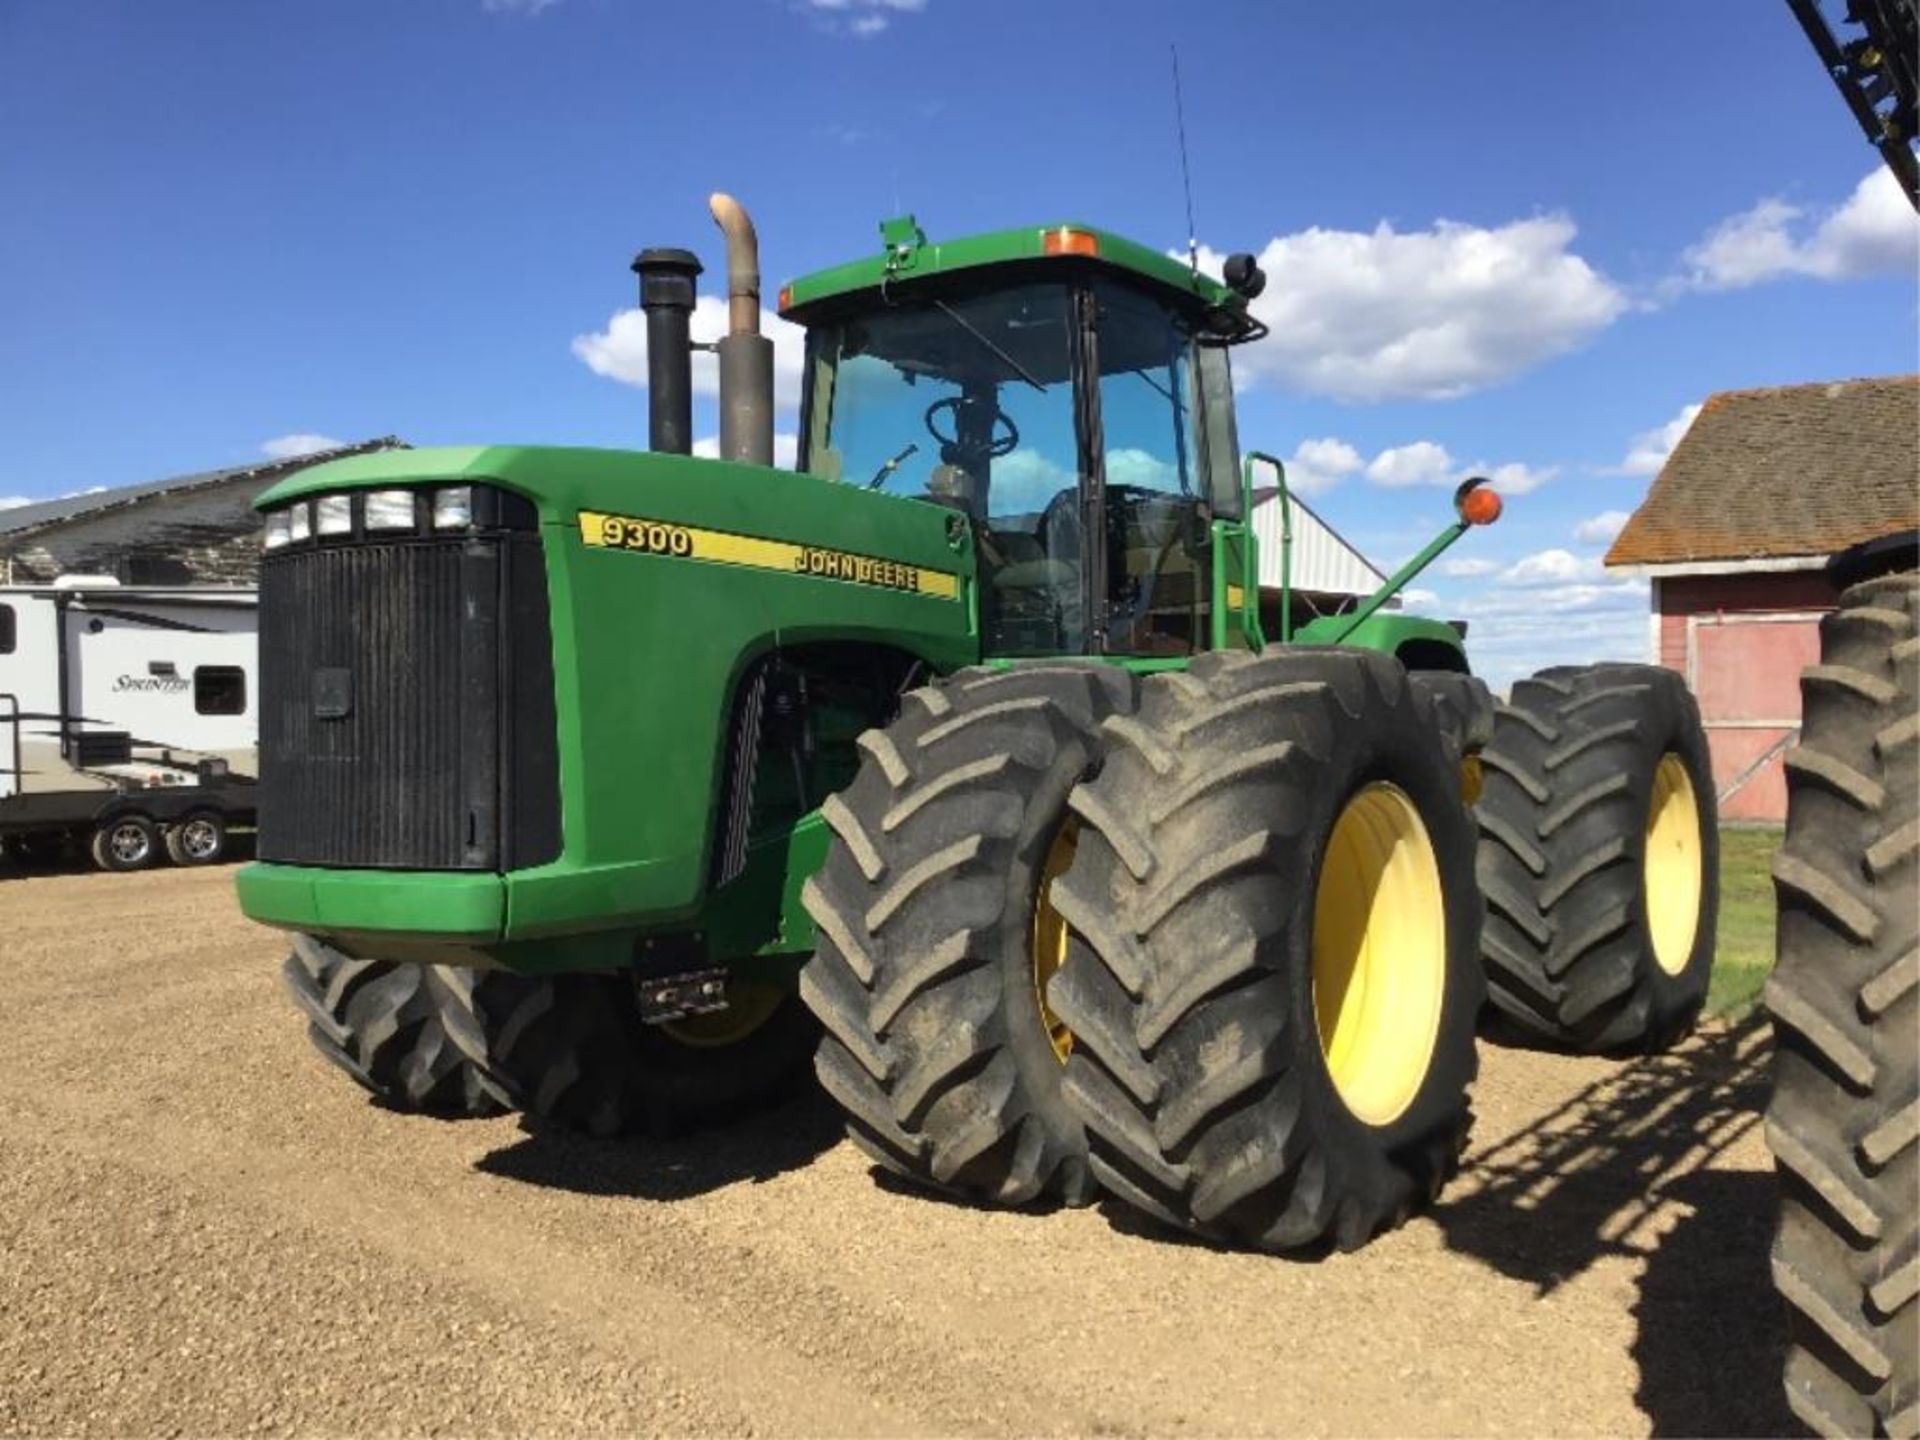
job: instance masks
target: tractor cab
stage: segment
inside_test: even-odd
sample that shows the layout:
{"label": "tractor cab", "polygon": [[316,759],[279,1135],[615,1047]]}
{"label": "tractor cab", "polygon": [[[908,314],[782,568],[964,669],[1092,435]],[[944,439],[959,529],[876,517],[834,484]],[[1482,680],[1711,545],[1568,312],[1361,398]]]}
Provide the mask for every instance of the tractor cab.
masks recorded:
{"label": "tractor cab", "polygon": [[1215,563],[1214,521],[1239,519],[1242,505],[1226,345],[1260,334],[1240,294],[1163,255],[1086,227],[1033,228],[933,246],[909,219],[884,224],[885,256],[794,282],[782,292],[783,311],[808,329],[799,467],[819,477],[950,509],[968,517],[977,556],[982,649],[988,657],[1093,654],[1178,658],[1208,647]]}

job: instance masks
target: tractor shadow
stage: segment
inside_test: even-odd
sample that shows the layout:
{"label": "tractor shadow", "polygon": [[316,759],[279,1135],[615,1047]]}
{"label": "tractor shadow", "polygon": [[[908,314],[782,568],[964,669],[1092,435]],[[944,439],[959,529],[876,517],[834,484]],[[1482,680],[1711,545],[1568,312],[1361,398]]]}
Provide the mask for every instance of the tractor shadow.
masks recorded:
{"label": "tractor shadow", "polygon": [[522,1121],[522,1138],[484,1156],[474,1164],[479,1171],[532,1185],[586,1195],[678,1202],[742,1183],[760,1184],[807,1165],[842,1140],[842,1116],[823,1092],[810,1088],[775,1108],[670,1139],[636,1136],[602,1139]]}
{"label": "tractor shadow", "polygon": [[1453,1192],[1434,1214],[1448,1245],[1547,1295],[1610,1256],[1643,1261],[1634,1308],[1633,1356],[1641,1374],[1635,1397],[1657,1435],[1766,1436],[1796,1432],[1779,1384],[1787,1327],[1770,1279],[1769,1254],[1777,1206],[1772,1173],[1708,1168],[1716,1158],[1760,1127],[1766,1100],[1771,1031],[1758,1013],[1734,1025],[1709,1028],[1668,1054],[1630,1060],[1530,1124],[1468,1154]]}

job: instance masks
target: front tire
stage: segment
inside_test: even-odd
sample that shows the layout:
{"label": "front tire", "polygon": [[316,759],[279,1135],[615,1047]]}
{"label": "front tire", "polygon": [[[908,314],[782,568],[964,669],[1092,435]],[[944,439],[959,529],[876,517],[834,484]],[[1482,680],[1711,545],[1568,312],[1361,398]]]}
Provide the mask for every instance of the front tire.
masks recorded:
{"label": "front tire", "polygon": [[1913,1435],[1920,1430],[1920,990],[1920,720],[1920,578],[1907,574],[1868,582],[1845,592],[1839,610],[1822,621],[1822,662],[1805,673],[1802,741],[1787,757],[1789,804],[1784,844],[1773,869],[1778,896],[1778,961],[1765,993],[1776,1037],[1774,1084],[1765,1126],[1782,1185],[1781,1219],[1771,1261],[1776,1285],[1789,1307],[1791,1345],[1785,1369],[1786,1399],[1803,1422],[1823,1435]]}
{"label": "front tire", "polygon": [[1073,802],[1085,825],[1077,859],[1056,896],[1077,937],[1050,995],[1076,1039],[1067,1067],[1067,1095],[1089,1130],[1094,1173],[1110,1192],[1150,1215],[1228,1243],[1275,1251],[1331,1243],[1352,1250],[1432,1198],[1457,1165],[1470,1121],[1466,1090],[1476,1070],[1474,1024],[1484,994],[1475,945],[1480,909],[1459,774],[1430,706],[1393,658],[1363,652],[1329,650],[1198,657],[1189,671],[1148,678],[1137,717],[1108,722],[1108,762]]}
{"label": "front tire", "polygon": [[391,1109],[453,1117],[498,1115],[510,1107],[506,1096],[484,1067],[487,1015],[524,983],[505,973],[352,958],[311,935],[297,934],[281,974],[291,996],[307,1017],[309,1038],[322,1056]]}
{"label": "front tire", "polygon": [[491,1027],[486,1071],[511,1104],[536,1120],[604,1138],[637,1131],[660,1139],[772,1105],[803,1091],[817,1029],[791,989],[758,983],[736,983],[730,988],[731,1004],[727,1010],[665,1024],[643,1023],[632,974],[582,972],[521,980],[513,1000]]}
{"label": "front tire", "polygon": [[821,1082],[846,1113],[849,1137],[880,1166],[918,1185],[1010,1207],[1050,1198],[1081,1205],[1093,1197],[1082,1124],[1061,1095],[1062,1055],[1073,1042],[1044,1009],[1044,985],[1065,949],[1066,932],[1049,899],[1074,844],[1067,799],[1101,754],[1100,722],[1133,708],[1133,680],[1123,669],[1102,665],[1037,664],[968,672],[909,694],[895,723],[862,736],[863,764],[851,785],[822,808],[836,838],[802,895],[819,931],[818,950],[802,976],[802,993],[826,1029],[816,1064]]}
{"label": "front tire", "polygon": [[1481,946],[1491,1002],[1524,1035],[1581,1052],[1621,1053],[1658,1051],[1689,1030],[1705,1001],[1715,948],[1719,852],[1713,772],[1697,706],[1679,675],[1657,666],[1609,664],[1551,669],[1516,684],[1480,757],[1484,787],[1475,808],[1480,830],[1478,877],[1488,908]]}

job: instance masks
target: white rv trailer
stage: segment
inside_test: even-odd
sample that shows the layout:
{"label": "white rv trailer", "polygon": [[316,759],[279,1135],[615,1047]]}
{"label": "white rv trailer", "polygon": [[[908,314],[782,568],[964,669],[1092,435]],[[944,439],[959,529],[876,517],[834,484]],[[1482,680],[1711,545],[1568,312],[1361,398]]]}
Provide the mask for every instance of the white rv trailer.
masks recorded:
{"label": "white rv trailer", "polygon": [[0,843],[19,862],[47,858],[75,842],[84,843],[101,868],[127,870],[154,864],[164,852],[179,864],[209,864],[224,855],[232,826],[253,824],[257,744],[257,591],[249,588],[121,586],[108,577],[68,576],[46,585],[0,587]]}

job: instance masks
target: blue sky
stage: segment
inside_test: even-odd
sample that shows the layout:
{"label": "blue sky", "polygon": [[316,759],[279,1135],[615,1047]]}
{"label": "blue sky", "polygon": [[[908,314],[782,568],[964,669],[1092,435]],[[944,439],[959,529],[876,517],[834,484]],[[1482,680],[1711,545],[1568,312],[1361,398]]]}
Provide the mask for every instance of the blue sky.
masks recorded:
{"label": "blue sky", "polygon": [[1645,651],[1644,590],[1597,572],[1609,515],[1632,510],[1686,409],[1714,390],[1915,369],[1915,227],[1779,0],[1321,4],[1026,0],[271,0],[0,0],[0,497],[34,498],[242,461],[307,437],[641,445],[645,408],[618,313],[633,303],[627,259],[644,244],[686,244],[719,265],[705,194],[726,188],[754,210],[770,281],[872,250],[880,217],[910,208],[934,236],[1075,216],[1175,249],[1186,239],[1168,71],[1168,42],[1181,43],[1197,227],[1208,250],[1263,253],[1275,339],[1240,353],[1243,443],[1287,454],[1324,515],[1382,563],[1399,559],[1446,518],[1446,483],[1469,466],[1506,467],[1508,518],[1458,547],[1454,570],[1421,583],[1435,609],[1472,618],[1482,667],[1498,681],[1535,663]]}

